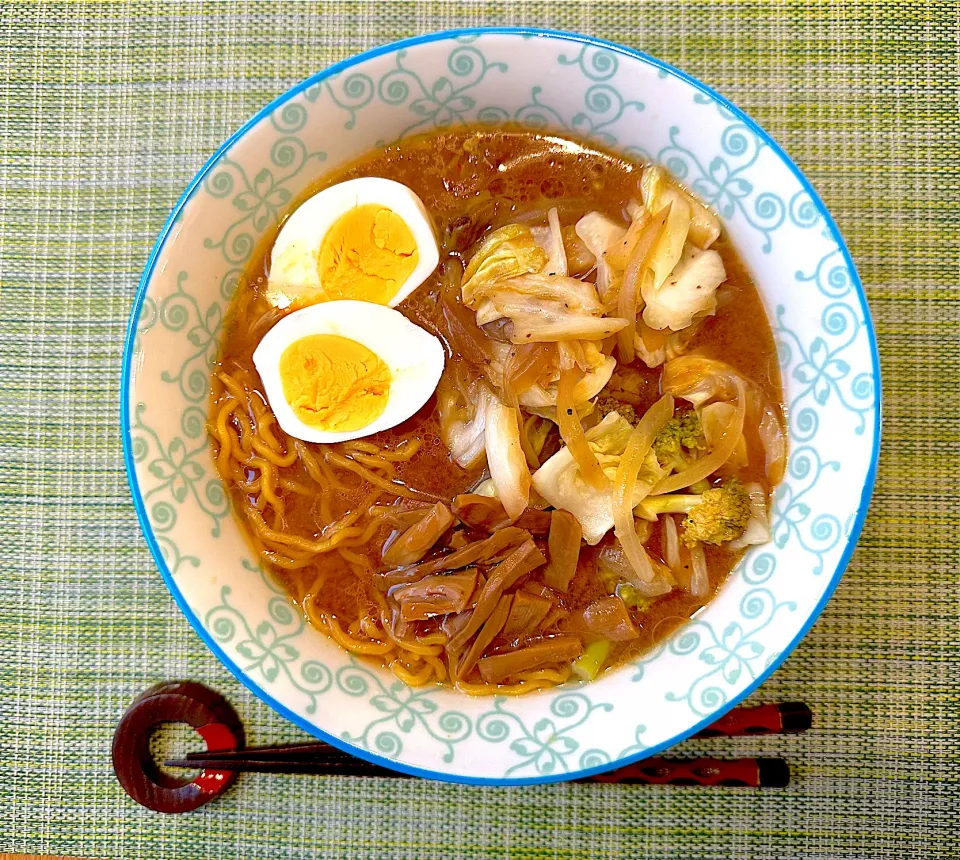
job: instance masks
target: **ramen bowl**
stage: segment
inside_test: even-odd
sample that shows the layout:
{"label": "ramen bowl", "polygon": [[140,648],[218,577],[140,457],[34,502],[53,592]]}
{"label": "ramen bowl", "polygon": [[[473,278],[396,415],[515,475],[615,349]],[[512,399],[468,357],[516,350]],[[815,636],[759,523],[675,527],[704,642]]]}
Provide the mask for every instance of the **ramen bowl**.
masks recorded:
{"label": "ramen bowl", "polygon": [[[135,507],[159,570],[188,620],[225,666],[257,695],[302,729],[363,758],[414,775],[467,783],[519,784],[578,778],[628,763],[669,747],[712,722],[761,684],[806,634],[836,586],[859,534],[873,485],[880,429],[878,358],[865,298],[845,245],[825,207],[795,165],[756,123],[708,87],[652,57],[600,40],[557,32],[507,29],[439,33],[386,46],[345,61],[302,82],[259,112],[217,151],[189,185],[161,232],[136,293],[124,358],[122,404],[124,452]],[[411,689],[384,669],[359,661],[306,623],[301,612],[259,566],[234,517],[208,442],[209,383],[227,305],[259,238],[274,225],[285,207],[323,174],[379,145],[438,128],[506,122],[599,143],[637,158],[659,161],[717,212],[761,293],[775,335],[782,372],[790,445],[787,473],[773,500],[773,542],[748,552],[710,603],[652,651],[586,685],[568,685],[519,697],[472,697],[438,685]]]}

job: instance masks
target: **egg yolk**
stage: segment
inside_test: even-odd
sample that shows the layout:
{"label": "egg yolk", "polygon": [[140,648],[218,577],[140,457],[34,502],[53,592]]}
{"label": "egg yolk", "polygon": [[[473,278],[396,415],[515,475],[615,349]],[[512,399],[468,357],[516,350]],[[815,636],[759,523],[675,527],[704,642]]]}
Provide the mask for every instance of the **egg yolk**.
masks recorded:
{"label": "egg yolk", "polygon": [[329,299],[354,299],[387,305],[417,266],[419,256],[414,238],[408,226],[395,212],[378,204],[364,204],[351,209],[336,221],[325,236],[320,251],[318,265],[322,287]]}
{"label": "egg yolk", "polygon": [[367,347],[353,340],[338,335],[318,334],[304,337],[290,344],[281,355],[279,369],[285,398],[300,421],[309,426],[330,432],[351,432],[367,426],[381,415],[387,405],[391,382],[390,370],[384,362]]}

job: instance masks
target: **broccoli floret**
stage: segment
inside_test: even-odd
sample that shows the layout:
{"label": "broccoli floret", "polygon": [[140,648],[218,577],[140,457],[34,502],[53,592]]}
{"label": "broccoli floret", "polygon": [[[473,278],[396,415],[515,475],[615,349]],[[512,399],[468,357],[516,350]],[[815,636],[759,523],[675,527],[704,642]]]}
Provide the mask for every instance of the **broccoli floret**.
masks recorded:
{"label": "broccoli floret", "polygon": [[734,477],[719,486],[707,490],[701,494],[671,494],[649,497],[641,503],[642,513],[652,518],[659,514],[682,513],[688,514],[682,524],[684,530],[680,538],[688,547],[699,541],[717,545],[733,540],[742,534],[750,518],[749,495],[740,481]]}
{"label": "broccoli floret", "polygon": [[619,401],[611,395],[602,393],[596,398],[595,406],[600,415],[601,419],[611,412],[617,412],[627,421],[632,425],[635,425],[638,419],[634,408],[631,404]]}
{"label": "broccoli floret", "polygon": [[699,452],[703,451],[707,448],[700,419],[693,409],[679,412],[667,422],[654,440],[653,447],[661,466],[679,471]]}

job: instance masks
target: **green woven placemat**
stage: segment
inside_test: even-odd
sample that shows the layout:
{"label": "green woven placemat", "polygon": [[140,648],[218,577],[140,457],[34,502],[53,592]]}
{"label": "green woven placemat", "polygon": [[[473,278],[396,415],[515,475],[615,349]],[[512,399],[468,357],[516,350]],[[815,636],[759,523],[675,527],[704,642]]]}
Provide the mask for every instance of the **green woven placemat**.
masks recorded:
{"label": "green woven placemat", "polygon": [[[628,858],[959,857],[960,657],[957,592],[960,458],[958,236],[960,232],[960,120],[958,116],[958,9],[956,3],[728,3],[447,3],[175,6],[164,3],[123,6],[0,4],[0,790],[0,850],[107,858],[423,857]],[[140,809],[122,793],[110,770],[109,749],[114,724],[134,695],[159,679],[190,678],[209,683],[235,702],[254,742],[292,740],[298,733],[244,690],[212,656],[179,613],[153,565],[130,504],[120,452],[118,398],[123,335],[140,271],[168,211],[204,159],[245,119],[300,78],[363,48],[454,25],[536,24],[591,33],[646,50],[701,78],[750,112],[786,147],[824,197],[847,239],[869,295],[883,359],[885,414],[883,457],[872,510],[851,567],[818,624],[754,700],[804,699],[816,712],[816,730],[800,738],[686,743],[678,752],[784,754],[794,768],[795,782],[785,791],[563,785],[507,789],[456,787],[427,782],[252,775],[202,812],[168,818]]]}

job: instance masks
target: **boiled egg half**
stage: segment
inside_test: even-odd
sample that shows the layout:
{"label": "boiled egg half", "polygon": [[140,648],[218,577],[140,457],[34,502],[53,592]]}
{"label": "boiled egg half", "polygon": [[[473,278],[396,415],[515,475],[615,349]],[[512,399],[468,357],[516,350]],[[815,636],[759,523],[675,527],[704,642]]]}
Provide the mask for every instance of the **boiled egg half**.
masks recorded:
{"label": "boiled egg half", "polygon": [[252,356],[270,405],[282,429],[291,436],[310,442],[333,443],[359,438],[396,426],[419,410],[435,390],[444,367],[444,351],[439,340],[406,319],[400,312],[384,306],[361,301],[341,300],[312,305],[284,316],[263,338]]}
{"label": "boiled egg half", "polygon": [[302,203],[282,226],[272,250],[266,297],[271,304],[279,308],[300,307],[331,300],[359,300],[393,307],[400,303],[434,271],[439,261],[438,246],[428,213],[419,197],[407,186],[389,179],[370,177],[345,181],[319,192]]}

